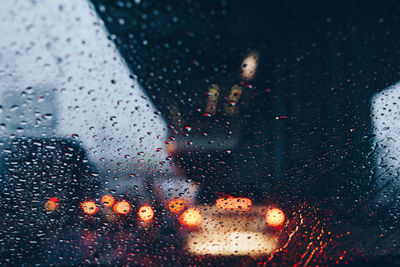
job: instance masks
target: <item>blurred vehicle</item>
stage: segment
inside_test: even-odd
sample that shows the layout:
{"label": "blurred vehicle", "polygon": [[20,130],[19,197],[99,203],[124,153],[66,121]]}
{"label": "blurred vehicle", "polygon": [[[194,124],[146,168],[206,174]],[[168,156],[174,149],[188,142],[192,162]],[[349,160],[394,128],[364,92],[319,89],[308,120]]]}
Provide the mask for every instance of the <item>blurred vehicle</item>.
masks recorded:
{"label": "blurred vehicle", "polygon": [[253,206],[251,200],[247,198],[224,197],[217,200],[215,205],[211,205],[199,206],[200,213],[202,218],[201,223],[199,223],[197,231],[193,231],[189,234],[186,245],[186,249],[190,252],[196,255],[234,256],[265,256],[279,248],[279,241],[277,232],[281,230],[285,222],[285,215],[281,209],[274,207]]}
{"label": "blurred vehicle", "polygon": [[[252,80],[256,77],[257,67],[260,59],[257,51],[252,51],[244,57],[240,67],[239,82],[230,86],[227,82],[233,80],[221,78],[219,83],[212,83],[205,92],[204,112],[187,126],[182,126],[180,116],[173,116],[174,126],[170,136],[174,136],[174,153],[177,166],[189,171],[186,175],[200,184],[200,190],[197,207],[191,207],[178,212],[180,223],[188,229],[188,234],[185,249],[194,255],[237,256],[265,256],[278,249],[280,241],[277,234],[285,222],[285,213],[278,207],[262,205],[262,201],[268,201],[257,196],[257,202],[254,206],[251,199],[246,197],[235,197],[225,194],[241,195],[243,186],[241,178],[229,179],[223,173],[224,169],[203,169],[204,159],[212,161],[231,161],[235,151],[240,149],[240,140],[242,132],[240,121],[241,112],[247,109],[243,105],[252,93]],[[254,192],[245,190],[254,197]],[[216,199],[217,195],[225,195]],[[263,191],[262,187],[257,189]]]}

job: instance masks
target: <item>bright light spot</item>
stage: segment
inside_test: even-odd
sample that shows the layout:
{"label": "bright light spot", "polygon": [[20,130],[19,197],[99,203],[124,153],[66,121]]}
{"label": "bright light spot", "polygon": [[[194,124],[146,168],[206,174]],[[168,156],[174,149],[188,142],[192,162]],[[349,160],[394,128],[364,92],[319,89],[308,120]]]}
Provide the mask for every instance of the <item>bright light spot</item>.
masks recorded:
{"label": "bright light spot", "polygon": [[81,204],[81,205],[83,212],[89,215],[91,215],[95,214],[98,210],[98,209],[94,201],[86,201]]}
{"label": "bright light spot", "polygon": [[182,224],[191,227],[196,227],[200,225],[202,218],[202,217],[199,210],[194,208],[190,208],[183,212],[180,217],[179,220],[181,223]]}
{"label": "bright light spot", "polygon": [[114,212],[121,214],[128,214],[130,211],[131,207],[128,201],[123,200],[116,203],[113,208]]}
{"label": "bright light spot", "polygon": [[171,212],[178,214],[179,213],[183,210],[185,206],[185,202],[182,200],[178,199],[174,199],[169,202],[169,206],[168,206]]}
{"label": "bright light spot", "polygon": [[141,220],[145,222],[152,220],[154,216],[154,212],[151,206],[147,205],[143,205],[139,210],[138,213],[140,220]]}
{"label": "bright light spot", "polygon": [[114,197],[110,195],[104,195],[101,200],[101,202],[104,206],[108,206],[109,207],[114,205],[115,201]]}
{"label": "bright light spot", "polygon": [[248,211],[250,208],[252,204],[252,203],[251,199],[247,198],[237,198],[231,197],[233,198],[220,198],[216,200],[216,206],[221,209],[239,210],[244,211]]}
{"label": "bright light spot", "polygon": [[242,73],[242,77],[245,79],[250,80],[255,77],[257,67],[258,65],[258,54],[255,52],[251,52],[243,61],[241,67]]}
{"label": "bright light spot", "polygon": [[55,197],[50,198],[47,202],[46,202],[44,207],[46,211],[53,211],[57,209],[59,205],[59,199]]}
{"label": "bright light spot", "polygon": [[[255,256],[266,256],[278,248],[278,239],[271,235],[266,224],[264,215],[259,216],[253,213],[247,213],[241,212],[237,213],[223,212],[218,207],[214,206],[202,206],[199,208],[202,216],[202,222],[197,231],[193,231],[188,234],[185,248],[191,253],[196,255],[237,256],[242,255]],[[265,207],[256,207],[257,210]]]}
{"label": "bright light spot", "polygon": [[277,208],[269,208],[266,214],[266,221],[269,226],[273,227],[277,227],[282,226],[285,220],[285,215],[281,209]]}
{"label": "bright light spot", "polygon": [[187,241],[187,247],[190,253],[198,255],[206,255],[229,256],[233,255],[240,256],[238,255],[258,256],[267,255],[274,251],[277,247],[277,243],[275,239],[271,237],[268,233],[252,232],[218,231],[204,231],[197,233],[190,234]]}
{"label": "bright light spot", "polygon": [[[371,130],[371,136],[373,136],[371,147],[373,147],[373,155],[375,167],[374,172],[374,178],[376,190],[374,201],[377,205],[382,206],[388,205],[391,201],[393,197],[388,197],[392,191],[397,191],[400,187],[400,179],[394,179],[391,177],[391,173],[397,173],[400,162],[400,125],[398,115],[400,113],[400,109],[398,99],[400,99],[400,82],[399,82],[374,95],[371,100],[371,117],[372,121]],[[389,182],[392,186],[387,186]]]}

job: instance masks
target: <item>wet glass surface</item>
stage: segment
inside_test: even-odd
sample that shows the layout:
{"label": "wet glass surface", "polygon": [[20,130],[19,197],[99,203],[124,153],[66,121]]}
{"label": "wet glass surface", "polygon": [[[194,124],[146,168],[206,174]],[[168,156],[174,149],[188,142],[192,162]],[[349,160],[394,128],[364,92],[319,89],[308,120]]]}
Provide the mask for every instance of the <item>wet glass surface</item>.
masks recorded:
{"label": "wet glass surface", "polygon": [[335,1],[331,3],[288,1],[275,2],[269,1],[132,1],[80,0],[58,1],[43,0],[5,4],[0,14],[0,96],[0,195],[2,210],[0,218],[0,260],[8,265],[74,265],[78,264],[183,265],[312,265],[399,263],[398,223],[399,213],[399,107],[400,39],[398,2]]}

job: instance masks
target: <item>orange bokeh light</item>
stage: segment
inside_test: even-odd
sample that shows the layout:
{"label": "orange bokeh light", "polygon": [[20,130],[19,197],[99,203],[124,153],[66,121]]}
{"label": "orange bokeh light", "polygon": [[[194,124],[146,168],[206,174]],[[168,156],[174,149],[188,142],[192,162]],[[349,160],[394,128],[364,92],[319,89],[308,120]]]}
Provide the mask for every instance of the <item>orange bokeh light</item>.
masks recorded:
{"label": "orange bokeh light", "polygon": [[180,223],[187,226],[191,227],[195,227],[199,226],[202,220],[202,217],[199,210],[194,208],[190,208],[188,209],[182,213],[179,219]]}
{"label": "orange bokeh light", "polygon": [[248,211],[250,208],[252,204],[252,203],[251,199],[247,198],[238,198],[230,197],[228,198],[220,198],[216,200],[216,205],[218,208],[231,210]]}
{"label": "orange bokeh light", "polygon": [[267,210],[266,217],[265,216],[267,224],[272,227],[278,227],[282,226],[285,221],[285,215],[283,211],[281,209],[277,208],[271,208]]}
{"label": "orange bokeh light", "polygon": [[145,206],[140,207],[139,212],[138,210],[139,219],[145,222],[152,220],[154,216],[154,212],[151,206],[147,205],[143,205]]}
{"label": "orange bokeh light", "polygon": [[116,203],[113,207],[114,212],[121,214],[128,214],[130,212],[131,206],[129,202],[124,200]]}
{"label": "orange bokeh light", "polygon": [[181,212],[184,208],[185,206],[185,202],[183,200],[177,199],[172,199],[169,203],[168,208],[169,206],[170,211],[177,214]]}
{"label": "orange bokeh light", "polygon": [[55,197],[50,198],[45,204],[44,207],[46,211],[53,211],[57,209],[59,205],[59,199]]}
{"label": "orange bokeh light", "polygon": [[114,205],[115,201],[114,197],[110,195],[104,195],[101,200],[101,203],[105,206],[110,207]]}
{"label": "orange bokeh light", "polygon": [[89,215],[93,215],[94,214],[98,211],[98,208],[94,201],[86,201],[81,204],[81,205],[83,212]]}

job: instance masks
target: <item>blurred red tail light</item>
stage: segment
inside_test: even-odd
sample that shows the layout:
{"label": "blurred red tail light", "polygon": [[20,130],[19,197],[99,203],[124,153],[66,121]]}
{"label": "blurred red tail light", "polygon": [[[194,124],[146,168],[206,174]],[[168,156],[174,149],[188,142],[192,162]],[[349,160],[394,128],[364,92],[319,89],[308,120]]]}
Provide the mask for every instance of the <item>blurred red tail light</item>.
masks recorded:
{"label": "blurred red tail light", "polygon": [[118,213],[119,214],[128,214],[130,212],[131,206],[129,202],[124,200],[120,201],[118,201],[113,207],[114,212]]}
{"label": "blurred red tail light", "polygon": [[115,201],[114,197],[110,195],[104,195],[101,200],[101,204],[107,207],[112,207],[114,205]]}
{"label": "blurred red tail light", "polygon": [[286,218],[284,213],[281,209],[277,208],[269,208],[267,211],[265,218],[266,219],[266,223],[271,227],[279,227],[283,225],[285,221]]}
{"label": "blurred red tail light", "polygon": [[45,204],[44,207],[46,211],[54,211],[58,208],[59,204],[59,199],[55,197],[51,197]]}
{"label": "blurred red tail light", "polygon": [[98,208],[94,201],[86,201],[82,203],[81,206],[82,209],[85,214],[92,215],[98,212]]}
{"label": "blurred red tail light", "polygon": [[179,218],[180,223],[183,225],[190,227],[197,227],[201,224],[202,218],[202,217],[199,210],[194,208],[190,208],[183,212]]}
{"label": "blurred red tail light", "polygon": [[151,221],[154,217],[154,211],[152,207],[148,205],[143,205],[145,206],[140,207],[139,212],[138,210],[139,219],[144,222],[146,222]]}

